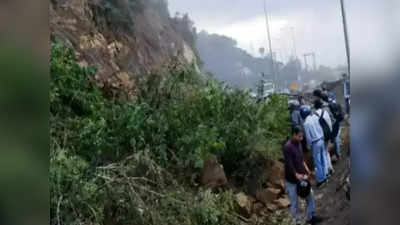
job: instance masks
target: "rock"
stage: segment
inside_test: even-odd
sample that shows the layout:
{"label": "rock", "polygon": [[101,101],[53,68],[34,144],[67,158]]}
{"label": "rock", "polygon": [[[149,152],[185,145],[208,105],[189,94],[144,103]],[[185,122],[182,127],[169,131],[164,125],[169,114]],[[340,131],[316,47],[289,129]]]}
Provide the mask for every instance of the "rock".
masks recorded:
{"label": "rock", "polygon": [[288,198],[281,198],[276,200],[273,202],[277,205],[278,209],[282,209],[286,208],[290,206],[290,202]]}
{"label": "rock", "polygon": [[272,187],[277,188],[284,190],[284,164],[278,161],[267,161],[266,164],[267,171],[269,179],[269,181],[272,185]]}
{"label": "rock", "polygon": [[278,206],[272,203],[268,203],[267,205],[267,209],[272,212],[278,209]]}
{"label": "rock", "polygon": [[269,216],[269,212],[267,208],[263,208],[260,212],[260,216],[267,217]]}
{"label": "rock", "polygon": [[123,44],[117,41],[115,41],[111,43],[107,46],[107,48],[111,57],[117,57],[118,54],[123,47]]}
{"label": "rock", "polygon": [[258,200],[253,197],[254,196],[249,195],[248,196],[249,200],[253,203],[254,203]]}
{"label": "rock", "polygon": [[131,81],[129,74],[126,72],[118,72],[116,75],[116,76],[120,81],[123,87],[128,88],[133,88],[134,84],[133,81]]}
{"label": "rock", "polygon": [[251,214],[252,206],[252,204],[248,196],[241,192],[241,193],[236,194],[235,196],[238,207],[239,214],[245,217],[249,218]]}
{"label": "rock", "polygon": [[79,61],[78,64],[79,66],[84,67],[88,67],[88,64],[86,60],[81,60],[83,61]]}
{"label": "rock", "polygon": [[268,188],[266,189],[260,190],[257,194],[257,199],[265,204],[272,202],[278,198],[281,191],[280,189]]}
{"label": "rock", "polygon": [[96,33],[93,35],[84,35],[80,36],[79,41],[79,45],[81,50],[86,50],[96,48],[100,49],[107,45],[107,42],[103,35],[100,33]]}
{"label": "rock", "polygon": [[221,186],[226,184],[227,183],[227,179],[222,165],[218,163],[217,159],[215,155],[209,155],[207,159],[205,160],[201,180],[201,184],[206,187],[213,188]]}
{"label": "rock", "polygon": [[257,214],[261,213],[260,212],[264,207],[264,205],[262,203],[258,202],[254,204],[253,207],[253,213]]}
{"label": "rock", "polygon": [[258,224],[259,220],[260,219],[256,216],[258,215],[253,214],[250,219],[250,220],[252,223],[253,224]]}

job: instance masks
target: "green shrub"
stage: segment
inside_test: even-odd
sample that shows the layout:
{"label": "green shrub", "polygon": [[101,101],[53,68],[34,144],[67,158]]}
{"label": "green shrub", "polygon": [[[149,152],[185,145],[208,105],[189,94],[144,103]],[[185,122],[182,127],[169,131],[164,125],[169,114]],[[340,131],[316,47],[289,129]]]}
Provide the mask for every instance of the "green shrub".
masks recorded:
{"label": "green shrub", "polygon": [[[139,83],[137,101],[133,102],[117,98],[106,98],[96,84],[94,77],[96,69],[92,67],[82,67],[77,64],[73,51],[58,43],[52,43],[50,66],[51,75],[50,86],[50,165],[51,215],[52,223],[69,224],[91,223],[96,224],[112,223],[119,224],[194,224],[202,225],[225,224],[236,224],[233,214],[233,193],[227,192],[217,195],[205,191],[199,200],[193,191],[188,187],[190,182],[184,178],[203,167],[203,160],[207,154],[215,154],[223,164],[228,177],[245,165],[251,165],[252,157],[281,158],[281,144],[289,132],[289,117],[286,98],[278,95],[271,96],[267,102],[258,104],[246,92],[230,88],[213,80],[200,77],[193,69],[174,67],[169,73],[160,75],[154,74],[144,78]],[[175,174],[183,174],[182,178]]]}

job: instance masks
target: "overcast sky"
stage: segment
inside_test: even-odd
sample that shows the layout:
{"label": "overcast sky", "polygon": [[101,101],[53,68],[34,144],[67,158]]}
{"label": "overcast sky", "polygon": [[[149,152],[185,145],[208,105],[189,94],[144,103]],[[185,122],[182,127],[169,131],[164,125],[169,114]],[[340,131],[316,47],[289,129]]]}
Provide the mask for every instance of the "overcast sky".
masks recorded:
{"label": "overcast sky", "polygon": [[[303,59],[302,54],[315,51],[317,58],[317,65],[321,64],[330,66],[345,65],[346,63],[343,31],[339,0],[268,0],[267,7],[271,17],[270,23],[271,27],[273,51],[277,53],[279,60],[286,61],[293,51],[293,41],[288,27],[294,27],[297,50],[297,55]],[[258,48],[267,47],[265,23],[263,8],[263,0],[169,0],[171,14],[177,12],[188,13],[198,30],[205,30],[210,33],[215,33],[229,36],[238,41],[238,47],[242,48],[254,55],[258,55]],[[384,44],[378,44],[386,41],[384,35],[376,36],[377,32],[387,33],[392,28],[381,18],[386,18],[388,13],[398,14],[393,9],[399,9],[397,1],[387,0],[380,1],[374,0],[346,0],[350,37],[352,52],[352,56],[366,57],[364,52],[357,52],[357,47],[370,47],[369,53],[376,56],[384,54],[386,50]],[[397,16],[390,19],[398,19]],[[377,44],[371,47],[371,43]]]}

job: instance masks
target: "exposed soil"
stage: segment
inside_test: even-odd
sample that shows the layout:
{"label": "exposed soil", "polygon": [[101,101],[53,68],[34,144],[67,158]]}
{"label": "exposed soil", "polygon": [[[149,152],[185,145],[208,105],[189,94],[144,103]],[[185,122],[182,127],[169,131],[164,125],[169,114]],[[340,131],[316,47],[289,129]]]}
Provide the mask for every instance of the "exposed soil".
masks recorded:
{"label": "exposed soil", "polygon": [[342,185],[349,172],[349,168],[348,157],[343,158],[334,165],[335,170],[335,174],[329,179],[329,183],[323,188],[321,190],[315,189],[314,194],[316,205],[316,213],[320,216],[328,218],[320,225],[345,225],[350,224],[350,202],[346,198],[346,193],[343,188]]}

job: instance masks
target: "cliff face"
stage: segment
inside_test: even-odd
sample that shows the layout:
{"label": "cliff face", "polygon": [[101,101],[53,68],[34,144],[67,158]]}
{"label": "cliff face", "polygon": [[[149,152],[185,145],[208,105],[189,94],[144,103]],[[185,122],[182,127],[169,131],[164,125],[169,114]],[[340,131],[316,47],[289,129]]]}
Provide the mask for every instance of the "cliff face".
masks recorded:
{"label": "cliff face", "polygon": [[[61,39],[71,47],[75,49],[78,60],[81,65],[92,65],[97,67],[98,71],[96,78],[100,85],[117,89],[123,89],[133,94],[137,79],[152,72],[164,72],[172,59],[176,60],[185,65],[197,64],[195,50],[190,46],[193,46],[182,33],[182,21],[178,18],[171,18],[168,13],[167,2],[163,0],[50,0],[50,29],[52,38]],[[194,32],[191,24],[187,24],[186,31],[190,34]]]}

